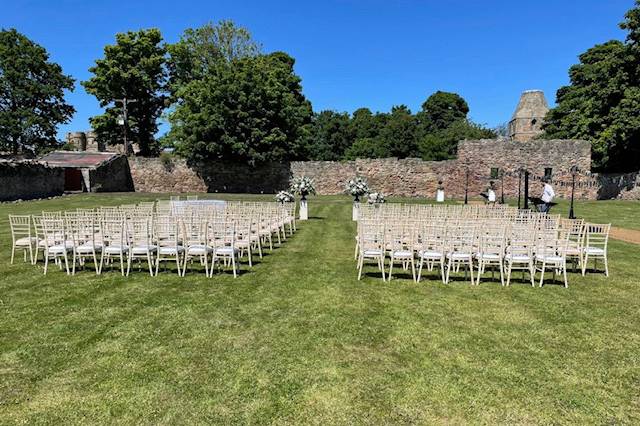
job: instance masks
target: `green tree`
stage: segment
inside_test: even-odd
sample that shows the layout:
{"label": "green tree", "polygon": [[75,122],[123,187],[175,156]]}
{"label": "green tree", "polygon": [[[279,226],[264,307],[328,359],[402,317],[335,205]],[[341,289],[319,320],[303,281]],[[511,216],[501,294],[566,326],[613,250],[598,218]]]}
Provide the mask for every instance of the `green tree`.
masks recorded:
{"label": "green tree", "polygon": [[68,122],[75,111],[73,107],[65,102],[64,95],[66,90],[72,91],[74,87],[74,80],[63,73],[59,65],[49,61],[49,55],[45,49],[14,29],[0,31],[0,150],[8,151],[15,155],[20,154],[34,154],[45,148],[57,145],[56,132],[59,124]]}
{"label": "green tree", "polygon": [[454,123],[460,120],[466,119],[469,111],[469,107],[466,101],[462,97],[455,93],[437,91],[428,98],[422,105],[422,109],[418,114],[418,119],[422,126],[424,133],[430,133],[445,129],[449,127]]}
{"label": "green tree", "polygon": [[375,115],[367,108],[359,108],[353,112],[350,122],[350,128],[354,138],[356,140],[371,138],[375,138],[379,136],[380,129],[384,127],[386,115],[380,114]]}
{"label": "green tree", "polygon": [[571,67],[569,71],[570,85],[561,87],[556,94],[556,107],[550,110],[545,119],[543,127],[546,138],[586,139],[592,142],[593,162],[594,169],[612,171],[628,171],[637,170],[640,159],[640,117],[637,113],[640,109],[640,1],[636,1],[636,7],[627,12],[624,22],[619,25],[628,32],[625,43],[615,40],[594,46],[579,56],[580,63]]}
{"label": "green tree", "polygon": [[360,139],[357,139],[346,151],[344,155],[344,159],[349,160],[354,160],[360,158],[383,158],[390,157],[391,155],[384,143],[380,139],[374,138],[364,138]]}
{"label": "green tree", "polygon": [[168,115],[172,125],[171,137],[175,142],[179,153],[193,163],[209,160],[225,160],[253,164],[264,161],[281,161],[306,158],[304,142],[308,135],[304,132],[311,119],[311,105],[303,96],[299,78],[293,71],[294,59],[284,53],[278,52],[270,54],[235,59],[230,62],[221,61],[214,65],[203,78],[191,81],[176,91],[179,96],[173,112]]}
{"label": "green tree", "polygon": [[327,110],[314,115],[310,129],[309,150],[310,159],[315,160],[333,161],[341,159],[346,151],[353,143],[353,137],[350,125],[350,116],[346,113],[338,113],[334,111]]}
{"label": "green tree", "polygon": [[411,157],[417,155],[417,139],[418,131],[416,118],[406,105],[393,106],[391,112],[387,117],[385,125],[380,129],[379,138],[389,155],[401,158]]}
{"label": "green tree", "polygon": [[432,161],[437,161],[451,159],[456,156],[458,142],[467,139],[492,139],[497,136],[495,132],[480,125],[471,122],[465,119],[461,119],[449,125],[448,127],[426,135],[419,141],[418,148],[422,159]]}
{"label": "green tree", "polygon": [[252,38],[250,33],[246,28],[238,27],[231,21],[222,20],[216,25],[208,23],[201,27],[194,29],[187,29],[177,43],[168,45],[167,49],[171,59],[169,63],[170,87],[173,94],[179,96],[176,92],[187,86],[190,81],[199,80],[216,71],[217,66],[222,62],[229,63],[235,60],[248,57],[255,57],[261,53],[261,48]]}
{"label": "green tree", "polygon": [[105,113],[90,119],[93,128],[101,141],[111,144],[123,143],[123,129],[117,124],[117,117],[123,113],[122,103],[115,100],[127,98],[136,101],[128,104],[128,137],[130,142],[138,144],[142,156],[156,155],[158,146],[154,136],[157,131],[157,121],[165,106],[165,97],[167,73],[166,66],[166,51],[160,31],[156,29],[148,29],[135,32],[120,33],[116,35],[116,44],[104,47],[104,58],[96,60],[96,64],[88,70],[95,75],[82,83],[87,92],[97,97],[101,107],[105,108]]}

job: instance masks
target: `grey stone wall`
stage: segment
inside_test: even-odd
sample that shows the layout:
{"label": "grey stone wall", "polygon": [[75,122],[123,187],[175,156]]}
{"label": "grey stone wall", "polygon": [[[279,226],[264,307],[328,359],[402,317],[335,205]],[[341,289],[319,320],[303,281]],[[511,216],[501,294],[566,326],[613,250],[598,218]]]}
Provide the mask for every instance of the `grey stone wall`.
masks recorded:
{"label": "grey stone wall", "polygon": [[547,169],[551,169],[552,182],[559,197],[569,197],[571,193],[571,166],[579,167],[575,196],[582,199],[631,198],[639,196],[637,174],[620,176],[590,174],[591,152],[589,143],[584,141],[562,140],[533,140],[525,143],[499,140],[460,141],[457,159],[437,162],[408,158],[364,159],[344,162],[318,161],[295,162],[280,164],[267,164],[259,167],[215,162],[191,168],[181,159],[166,160],[137,158],[130,160],[131,172],[137,192],[224,192],[271,193],[287,188],[289,179],[295,176],[308,176],[314,179],[317,192],[322,195],[343,194],[346,181],[356,176],[367,178],[370,188],[388,195],[405,196],[434,197],[439,180],[443,181],[447,198],[463,198],[468,175],[468,193],[470,198],[476,198],[485,190],[492,179],[491,174],[492,169],[504,171],[504,179],[494,179],[499,196],[504,188],[505,197],[518,197],[519,169],[527,169],[531,173],[530,195],[539,195],[541,179]]}
{"label": "grey stone wall", "polygon": [[61,169],[51,168],[37,162],[25,161],[0,161],[0,201],[8,201],[20,199],[25,200],[59,195],[64,192],[64,171]]}
{"label": "grey stone wall", "polygon": [[114,158],[102,164],[95,169],[88,170],[90,183],[91,192],[125,192],[134,191],[134,184],[129,167],[129,163],[126,156],[122,155]]}

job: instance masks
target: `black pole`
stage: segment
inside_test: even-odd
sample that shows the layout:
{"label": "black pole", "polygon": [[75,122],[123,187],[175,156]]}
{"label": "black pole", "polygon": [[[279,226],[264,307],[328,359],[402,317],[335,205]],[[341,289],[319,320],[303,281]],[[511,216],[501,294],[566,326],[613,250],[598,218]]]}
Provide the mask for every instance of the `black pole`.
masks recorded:
{"label": "black pole", "polygon": [[521,207],[521,195],[522,177],[522,169],[519,169],[518,172],[518,176],[519,180],[518,185],[518,209],[522,208]]}
{"label": "black pole", "polygon": [[529,209],[529,200],[528,196],[529,184],[529,172],[525,169],[524,176],[524,209],[527,210]]}
{"label": "black pole", "polygon": [[503,204],[505,203],[504,192],[504,172],[505,171],[501,170],[501,204]]}
{"label": "black pole", "polygon": [[574,210],[574,200],[575,184],[576,172],[577,171],[572,168],[572,183],[571,200],[569,214],[569,219],[575,219]]}
{"label": "black pole", "polygon": [[469,175],[469,171],[467,167],[466,172],[465,191],[465,196],[464,203],[465,205],[468,204],[468,189]]}

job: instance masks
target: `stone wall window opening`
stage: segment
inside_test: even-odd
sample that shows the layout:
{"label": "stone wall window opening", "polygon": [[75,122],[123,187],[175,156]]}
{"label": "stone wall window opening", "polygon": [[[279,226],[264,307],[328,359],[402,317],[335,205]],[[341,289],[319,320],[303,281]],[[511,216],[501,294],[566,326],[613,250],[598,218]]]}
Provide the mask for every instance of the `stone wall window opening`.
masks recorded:
{"label": "stone wall window opening", "polygon": [[550,167],[548,167],[544,169],[544,179],[546,180],[550,180],[552,179],[552,175],[553,169]]}
{"label": "stone wall window opening", "polygon": [[500,168],[494,167],[492,167],[490,171],[490,178],[493,179],[498,179],[500,174]]}

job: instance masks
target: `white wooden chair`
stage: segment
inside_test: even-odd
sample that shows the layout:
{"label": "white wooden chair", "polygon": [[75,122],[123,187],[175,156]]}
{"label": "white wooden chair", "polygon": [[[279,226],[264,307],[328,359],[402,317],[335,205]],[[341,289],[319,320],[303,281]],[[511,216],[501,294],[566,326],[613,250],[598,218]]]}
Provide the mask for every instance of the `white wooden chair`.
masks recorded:
{"label": "white wooden chair", "polygon": [[388,278],[391,282],[394,264],[399,261],[402,265],[403,269],[408,270],[408,266],[411,266],[412,277],[415,282],[416,280],[415,260],[414,246],[415,248],[414,233],[412,227],[400,222],[392,225],[389,230],[389,236],[384,238],[389,248],[390,266]]}
{"label": "white wooden chair", "polygon": [[24,262],[27,262],[27,251],[29,256],[29,260],[33,265],[34,259],[34,253],[37,247],[37,238],[32,234],[31,219],[30,215],[9,215],[9,219],[11,231],[12,240],[11,259],[10,263],[13,264],[16,251],[23,250]]}
{"label": "white wooden chair", "polygon": [[63,260],[67,276],[70,275],[69,262],[69,255],[73,250],[73,243],[68,239],[63,219],[46,218],[42,221],[45,245],[44,250],[44,274],[47,275],[49,261],[50,259],[57,263],[62,267]]}
{"label": "white wooden chair", "polygon": [[153,242],[153,220],[151,216],[145,218],[143,217],[129,220],[127,223],[127,232],[129,240],[128,244],[129,248],[127,260],[127,276],[129,275],[133,259],[140,262],[146,260],[150,276],[154,276],[154,267],[155,257],[157,253],[157,247]]}
{"label": "white wooden chair", "polygon": [[208,226],[206,219],[202,217],[196,216],[183,221],[183,228],[185,255],[182,275],[185,276],[187,270],[188,262],[197,259],[205,269],[205,276],[209,277],[209,262],[213,252],[213,248],[209,245]]}
{"label": "white wooden chair", "polygon": [[125,277],[125,263],[129,250],[128,241],[124,219],[102,219],[100,227],[100,233],[102,237],[102,249],[99,269],[101,274],[105,264],[112,265],[114,258],[118,258],[120,265],[121,275]]}
{"label": "white wooden chair", "polygon": [[212,263],[209,272],[209,276],[212,277],[214,268],[216,264],[220,267],[231,265],[234,278],[237,278],[237,267],[239,251],[235,244],[235,223],[232,221],[219,220],[210,222],[210,230],[209,228],[210,241],[209,245],[213,248]]}
{"label": "white wooden chair", "polygon": [[180,243],[180,227],[175,217],[158,217],[155,223],[155,240],[157,247],[156,269],[155,274],[158,275],[160,262],[165,261],[175,261],[177,269],[178,276],[182,276],[182,271],[181,267],[183,262],[184,248]]}
{"label": "white wooden chair", "polygon": [[603,260],[605,276],[609,277],[608,262],[608,242],[611,224],[590,224],[592,223],[586,225],[586,236],[584,250],[584,255],[582,267],[582,275],[584,276],[586,273],[589,260],[593,258],[594,264],[594,269],[597,269],[597,264],[598,260]]}
{"label": "white wooden chair", "polygon": [[506,274],[506,286],[510,285],[512,271],[517,270],[521,270],[524,275],[528,271],[532,287],[535,287],[534,277],[535,273],[534,264],[534,248],[536,235],[534,227],[524,224],[518,224],[512,226],[508,245],[505,252]]}
{"label": "white wooden chair", "polygon": [[[505,244],[505,231],[504,226],[498,225],[480,230],[480,234],[478,240],[479,246],[475,257],[478,263],[477,280],[479,286],[481,278],[487,267],[496,267],[499,269],[501,285],[504,286],[504,266]],[[491,270],[493,275],[494,269]]]}
{"label": "white wooden chair", "polygon": [[452,269],[459,270],[460,267],[466,267],[465,271],[469,272],[471,284],[474,285],[474,264],[473,260],[475,249],[475,225],[467,223],[460,223],[447,228],[447,252],[446,256],[447,262],[447,269],[444,283],[448,284],[450,280],[450,274]]}
{"label": "white wooden chair", "polygon": [[361,228],[359,234],[359,241],[358,245],[359,249],[358,260],[358,280],[361,280],[363,267],[366,260],[372,260],[376,261],[378,267],[381,272],[383,281],[385,280],[385,243],[384,230],[383,226],[373,223],[367,223],[361,220]]}
{"label": "white wooden chair", "polygon": [[435,265],[437,264],[439,268],[442,282],[445,283],[445,261],[447,249],[445,245],[446,241],[446,226],[438,223],[433,223],[422,226],[417,238],[418,253],[419,264],[417,278],[418,283],[421,279],[423,268],[426,262],[428,271],[433,271]]}

